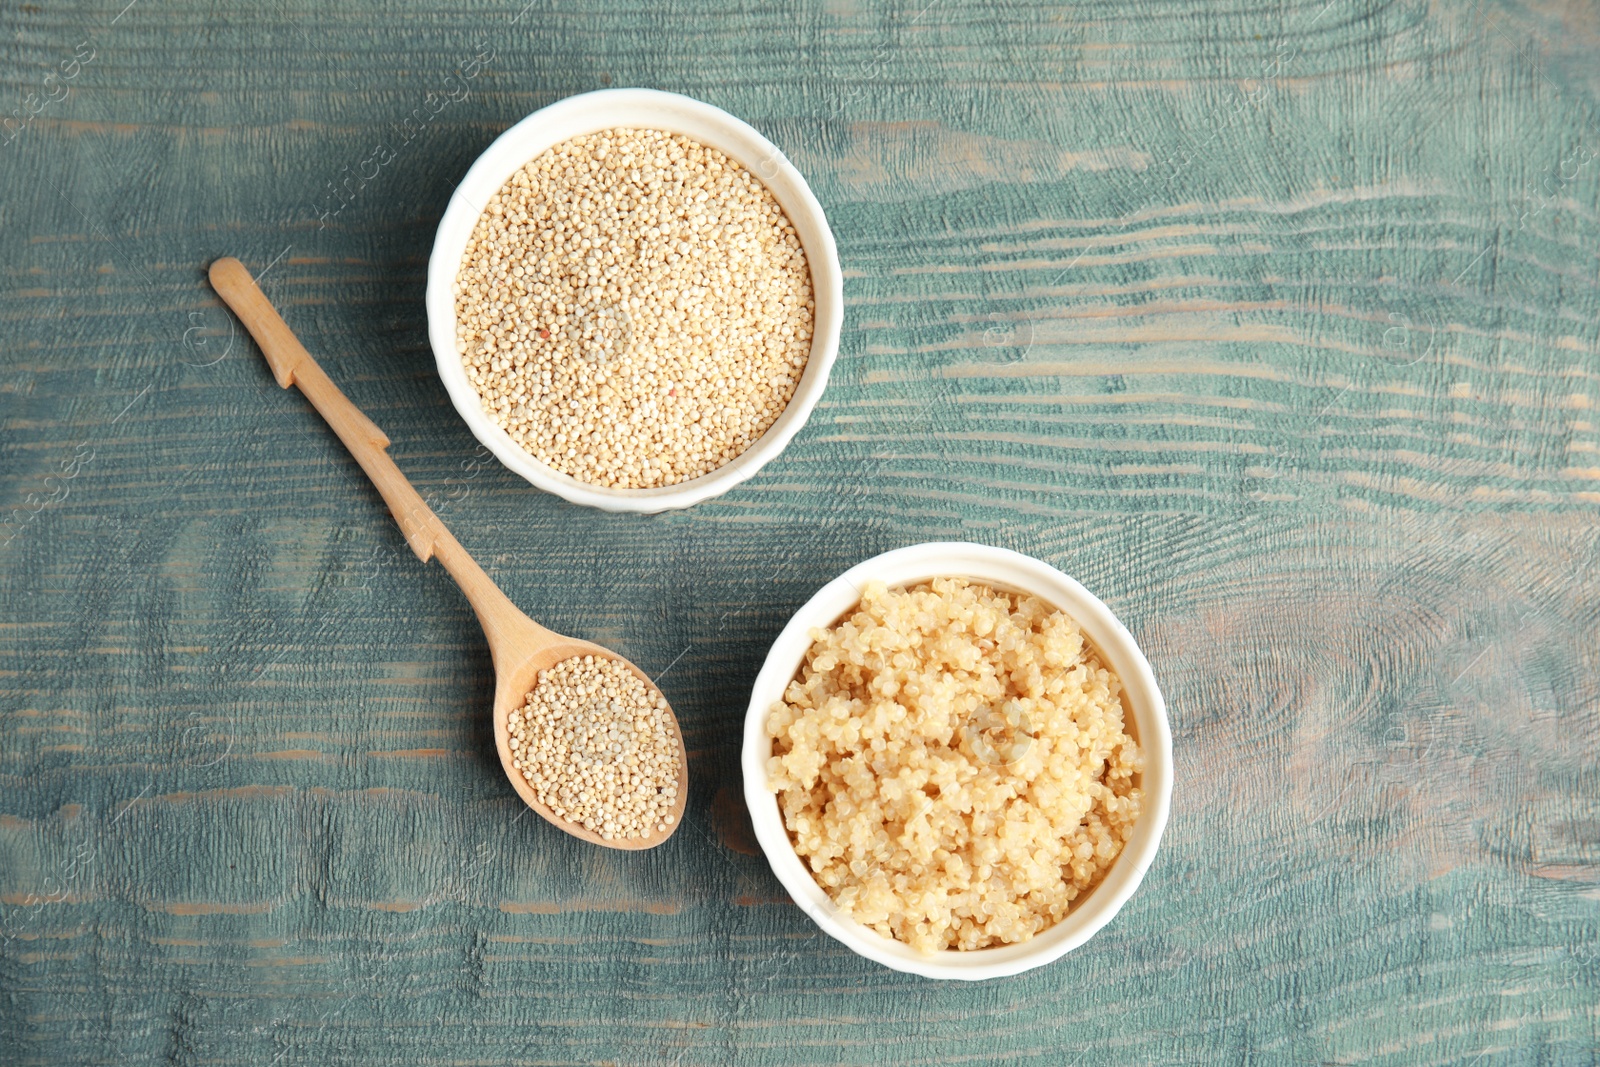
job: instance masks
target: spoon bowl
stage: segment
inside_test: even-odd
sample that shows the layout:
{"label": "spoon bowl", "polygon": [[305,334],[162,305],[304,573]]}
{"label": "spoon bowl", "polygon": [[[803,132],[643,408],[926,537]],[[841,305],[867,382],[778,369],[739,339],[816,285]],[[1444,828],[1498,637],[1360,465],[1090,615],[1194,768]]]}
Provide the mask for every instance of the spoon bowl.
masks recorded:
{"label": "spoon bowl", "polygon": [[561,636],[538,626],[549,639],[543,643],[528,642],[524,647],[533,649],[520,660],[502,667],[500,658],[496,656],[496,686],[493,715],[495,741],[503,769],[520,798],[540,815],[574,836],[605,847],[627,850],[649,849],[670,837],[682,820],[686,799],[687,760],[681,732],[673,718],[680,772],[675,799],[666,828],[640,838],[608,839],[580,825],[561,818],[540,801],[534,788],[512,762],[509,726],[510,713],[522,706],[536,684],[539,673],[573,657],[589,655],[618,661],[653,690],[659,691],[648,676],[625,657],[592,642]]}
{"label": "spoon bowl", "polygon": [[281,387],[297,386],[340,438],[380,492],[411,548],[424,562],[437,557],[471,603],[488,640],[497,677],[493,713],[495,739],[502,766],[518,796],[543,818],[575,837],[605,847],[632,851],[654,847],[669,838],[681,823],[687,792],[687,763],[680,726],[668,707],[667,714],[679,757],[674,804],[665,827],[638,838],[606,838],[556,814],[538,799],[533,788],[511,761],[509,714],[524,703],[540,672],[578,655],[618,660],[659,696],[659,690],[645,673],[619,654],[594,643],[554,633],[520,611],[467,553],[397,467],[386,451],[390,440],[338,389],[290,330],[240,261],[225,257],[213,263],[208,274],[214,289],[238,316],[261,349]]}

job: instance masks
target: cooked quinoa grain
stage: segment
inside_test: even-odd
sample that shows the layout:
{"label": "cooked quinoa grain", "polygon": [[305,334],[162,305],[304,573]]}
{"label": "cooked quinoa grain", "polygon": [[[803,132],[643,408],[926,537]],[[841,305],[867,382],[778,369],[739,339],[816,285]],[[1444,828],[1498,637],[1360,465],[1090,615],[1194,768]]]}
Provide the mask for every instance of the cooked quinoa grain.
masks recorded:
{"label": "cooked quinoa grain", "polygon": [[901,591],[870,582],[853,614],[832,628],[815,630],[803,669],[768,715],[767,731],[774,744],[767,769],[795,849],[839,908],[857,921],[924,951],[980,948],[1026,940],[1060,920],[1100,879],[1120,853],[1141,810],[1139,749],[1125,729],[1119,679],[1099,659],[1072,618],[1031,596],[1007,593],[948,577]]}
{"label": "cooked quinoa grain", "polygon": [[533,787],[540,801],[561,818],[581,825],[607,840],[637,838],[668,829],[673,824],[681,760],[675,727],[666,700],[620,662],[606,657],[572,657],[540,672],[523,706],[509,713],[509,731],[513,765]]}
{"label": "cooked quinoa grain", "polygon": [[615,488],[663,487],[704,475],[733,461],[769,428],[791,399],[809,357],[815,308],[810,273],[797,233],[771,192],[744,168],[714,148],[658,130],[615,128],[561,142],[522,167],[489,202],[466,247],[455,284],[458,352],[488,416],[539,461],[584,482]]}

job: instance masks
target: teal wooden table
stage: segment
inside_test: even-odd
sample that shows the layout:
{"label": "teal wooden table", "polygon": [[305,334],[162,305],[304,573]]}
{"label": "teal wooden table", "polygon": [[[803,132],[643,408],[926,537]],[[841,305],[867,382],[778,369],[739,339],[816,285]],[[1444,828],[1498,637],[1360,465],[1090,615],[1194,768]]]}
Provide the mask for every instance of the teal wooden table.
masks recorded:
{"label": "teal wooden table", "polygon": [[[1563,0],[1027,3],[564,0],[364,3],[32,0],[0,11],[0,345],[0,942],[0,1062],[20,1064],[1324,1064],[1593,1065],[1600,1045],[1600,8]],[[1178,775],[1171,827],[1141,891],[1094,941],[1045,970],[979,985],[939,984],[883,970],[827,939],[785,896],[749,837],[736,770],[740,718],[763,653],[791,612],[830,577],[877,551],[942,537],[1008,546],[1055,563],[1107,600],[1145,647],[1170,701]],[[808,427],[780,459],[725,498],[657,518],[605,515],[540,494],[476,449],[434,373],[421,309],[426,256],[452,184],[502,128],[559,97],[622,84],[678,90],[748,119],[794,158],[832,217],[846,274],[847,322],[834,381]],[[660,678],[684,724],[695,783],[684,827],[666,847],[639,856],[596,850],[529,818],[497,768],[488,729],[491,665],[472,613],[442,571],[413,559],[360,472],[296,392],[285,393],[202,280],[207,262],[241,256],[331,374],[394,440],[392,454],[520,606],[558,629],[611,644]]]}

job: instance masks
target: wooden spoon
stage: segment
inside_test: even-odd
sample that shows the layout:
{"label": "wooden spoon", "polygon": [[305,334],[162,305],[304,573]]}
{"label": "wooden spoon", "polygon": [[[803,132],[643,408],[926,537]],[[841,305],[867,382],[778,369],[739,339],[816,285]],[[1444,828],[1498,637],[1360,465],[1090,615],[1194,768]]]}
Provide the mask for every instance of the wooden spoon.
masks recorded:
{"label": "wooden spoon", "polygon": [[631,850],[651,848],[668,839],[681,823],[687,792],[687,762],[679,725],[669,709],[668,716],[677,743],[679,766],[676,797],[667,828],[642,838],[609,839],[558,816],[540,801],[532,787],[513,764],[508,731],[509,713],[523,705],[540,671],[572,657],[584,655],[613,659],[625,665],[653,691],[658,691],[647,675],[623,657],[599,645],[560,635],[537,624],[517,609],[455,539],[385,452],[390,440],[334,384],[296,338],[238,259],[225,257],[212,264],[208,273],[213,288],[238,316],[259,345],[280,387],[298,386],[350,451],[382,495],[411,548],[423,562],[436,557],[457,583],[473,607],[489,641],[497,679],[493,711],[495,741],[503,768],[518,795],[537,813],[569,834],[604,847]]}

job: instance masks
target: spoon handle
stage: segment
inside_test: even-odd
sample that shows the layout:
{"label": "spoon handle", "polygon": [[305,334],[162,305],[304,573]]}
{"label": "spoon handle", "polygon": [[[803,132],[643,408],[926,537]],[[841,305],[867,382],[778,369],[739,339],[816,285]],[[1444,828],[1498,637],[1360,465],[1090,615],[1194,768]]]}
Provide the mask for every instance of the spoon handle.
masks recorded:
{"label": "spoon handle", "polygon": [[[297,386],[346,446],[382,496],[411,548],[422,561],[437,557],[464,592],[491,638],[512,629],[536,625],[518,610],[457,541],[387,454],[389,438],[344,395],[305,349],[238,259],[227,256],[214,262],[208,271],[212,286],[239,318],[259,345],[280,387]],[[491,640],[492,649],[501,643]]]}

